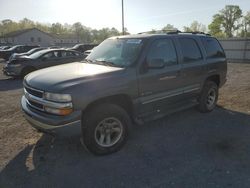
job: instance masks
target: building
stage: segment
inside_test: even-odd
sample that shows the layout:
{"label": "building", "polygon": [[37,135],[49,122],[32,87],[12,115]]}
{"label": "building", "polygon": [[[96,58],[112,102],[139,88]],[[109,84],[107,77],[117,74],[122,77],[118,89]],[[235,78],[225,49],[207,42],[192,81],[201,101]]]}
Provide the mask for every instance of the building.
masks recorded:
{"label": "building", "polygon": [[72,46],[81,42],[80,41],[75,35],[71,34],[59,34],[61,35],[57,34],[55,35],[54,33],[52,36],[54,39],[54,44],[57,46],[63,46],[67,47]]}
{"label": "building", "polygon": [[29,28],[31,29],[26,29],[12,32],[7,34],[2,37],[0,37],[0,44],[3,45],[20,45],[18,44],[25,45],[39,45],[45,47],[52,46],[69,47],[74,45],[80,42],[75,36],[71,35],[66,35],[68,36],[62,35],[53,35],[42,31],[36,28]]}

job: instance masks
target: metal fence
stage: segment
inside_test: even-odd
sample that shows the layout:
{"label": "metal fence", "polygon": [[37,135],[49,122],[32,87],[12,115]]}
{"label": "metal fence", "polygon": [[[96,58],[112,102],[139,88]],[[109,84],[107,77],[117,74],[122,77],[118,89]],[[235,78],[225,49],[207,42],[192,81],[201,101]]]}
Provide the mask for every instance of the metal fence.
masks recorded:
{"label": "metal fence", "polygon": [[227,58],[229,61],[244,62],[249,62],[250,64],[250,38],[239,38],[235,39],[221,39],[219,40],[225,51]]}

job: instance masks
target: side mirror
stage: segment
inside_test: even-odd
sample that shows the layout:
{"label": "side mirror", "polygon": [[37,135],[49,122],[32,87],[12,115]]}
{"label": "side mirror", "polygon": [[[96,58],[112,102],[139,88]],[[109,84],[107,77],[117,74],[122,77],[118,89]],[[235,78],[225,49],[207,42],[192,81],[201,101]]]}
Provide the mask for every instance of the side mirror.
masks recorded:
{"label": "side mirror", "polygon": [[151,69],[160,69],[165,67],[165,65],[164,60],[159,58],[154,58],[156,59],[152,59],[147,62],[147,67]]}

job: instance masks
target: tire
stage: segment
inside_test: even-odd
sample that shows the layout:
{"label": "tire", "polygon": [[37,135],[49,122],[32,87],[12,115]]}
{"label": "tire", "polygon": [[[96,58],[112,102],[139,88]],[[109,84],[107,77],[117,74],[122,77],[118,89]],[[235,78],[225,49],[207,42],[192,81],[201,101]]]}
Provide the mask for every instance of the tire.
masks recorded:
{"label": "tire", "polygon": [[107,104],[102,104],[95,107],[86,112],[82,120],[82,129],[83,141],[86,148],[91,152],[96,155],[104,155],[113,153],[121,149],[121,148],[125,143],[127,139],[128,135],[128,130],[131,124],[131,120],[129,116],[125,110],[119,106],[114,104],[110,104],[106,103]]}
{"label": "tire", "polygon": [[36,70],[35,68],[31,67],[27,67],[23,68],[23,70],[21,72],[21,77],[23,78],[28,74]]}
{"label": "tire", "polygon": [[210,112],[216,107],[216,105],[218,98],[218,86],[215,82],[211,81],[206,81],[204,85],[202,90],[198,99],[198,110],[203,113]]}

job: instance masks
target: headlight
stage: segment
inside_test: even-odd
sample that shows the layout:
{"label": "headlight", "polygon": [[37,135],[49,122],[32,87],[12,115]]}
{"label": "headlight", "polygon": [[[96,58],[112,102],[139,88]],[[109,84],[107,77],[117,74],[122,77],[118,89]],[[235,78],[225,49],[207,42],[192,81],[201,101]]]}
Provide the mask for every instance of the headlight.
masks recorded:
{"label": "headlight", "polygon": [[67,94],[58,94],[46,92],[44,94],[44,98],[50,101],[59,102],[68,102],[72,101],[71,95]]}
{"label": "headlight", "polygon": [[64,116],[69,114],[73,112],[73,109],[71,108],[64,108],[58,109],[56,108],[46,107],[44,108],[46,112],[58,115],[63,115]]}

